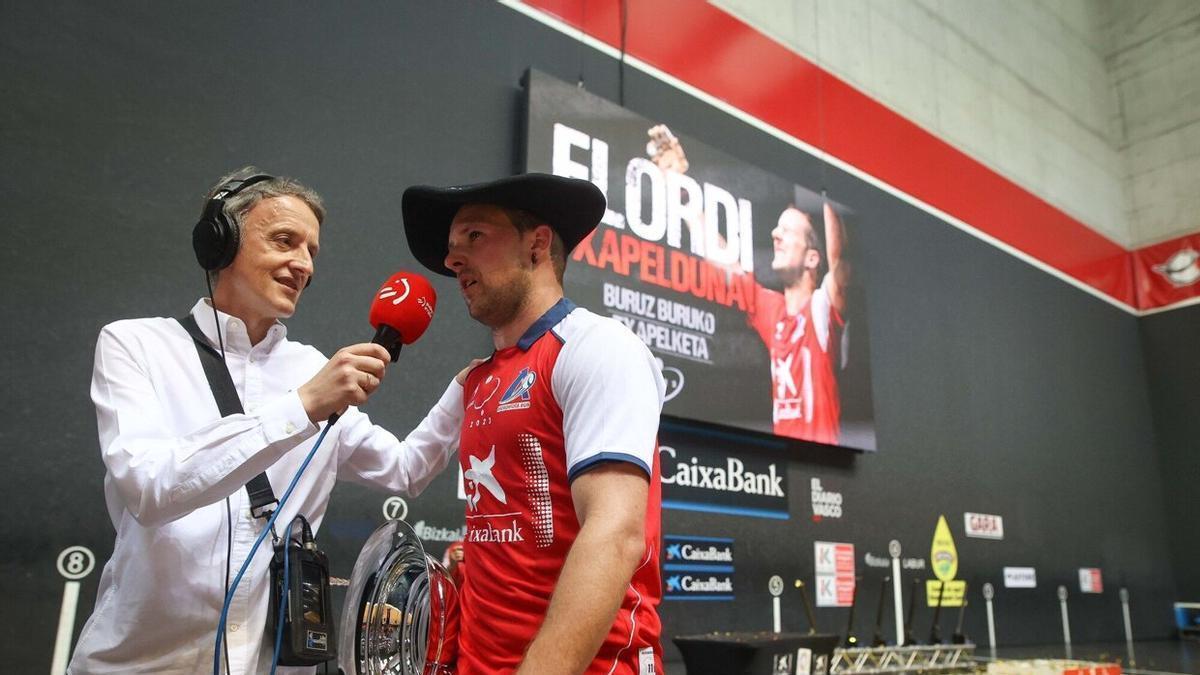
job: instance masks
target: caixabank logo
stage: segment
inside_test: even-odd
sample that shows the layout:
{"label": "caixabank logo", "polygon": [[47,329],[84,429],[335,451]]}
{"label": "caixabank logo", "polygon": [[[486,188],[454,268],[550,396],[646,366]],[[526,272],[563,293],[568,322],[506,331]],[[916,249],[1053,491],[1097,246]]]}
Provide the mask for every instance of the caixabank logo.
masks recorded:
{"label": "caixabank logo", "polygon": [[786,469],[773,462],[749,455],[740,457],[698,446],[672,445],[662,444],[660,450],[663,491],[662,508],[785,520],[789,517],[786,475]]}
{"label": "caixabank logo", "polygon": [[731,574],[720,574],[703,572],[672,574],[665,579],[665,600],[733,600],[733,579]]}
{"label": "caixabank logo", "polygon": [[664,600],[730,601],[734,599],[734,540],[730,538],[668,534],[663,537],[665,554],[663,558]]}

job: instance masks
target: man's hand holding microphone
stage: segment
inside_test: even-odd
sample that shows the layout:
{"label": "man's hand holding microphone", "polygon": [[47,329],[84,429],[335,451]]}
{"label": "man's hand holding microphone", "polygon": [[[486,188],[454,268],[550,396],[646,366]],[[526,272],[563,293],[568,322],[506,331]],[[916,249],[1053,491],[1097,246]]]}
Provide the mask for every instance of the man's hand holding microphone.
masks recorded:
{"label": "man's hand holding microphone", "polygon": [[[332,425],[351,405],[361,405],[378,389],[385,374],[387,363],[397,361],[402,345],[412,343],[424,333],[431,321],[436,304],[436,294],[430,283],[419,274],[399,272],[390,277],[377,292],[371,306],[369,321],[377,331],[372,341],[348,346],[338,351],[317,374],[296,391],[304,408],[313,424],[327,419]],[[474,359],[456,375],[456,381],[462,385],[468,372],[484,360]]]}
{"label": "man's hand holding microphone", "polygon": [[392,275],[377,291],[371,305],[369,319],[376,332],[371,342],[352,345],[339,350],[319,372],[296,391],[311,422],[318,423],[326,418],[331,425],[351,406],[363,404],[379,386],[385,374],[388,361],[395,362],[403,345],[412,343],[424,333],[431,321],[436,304],[436,294],[430,283],[420,275],[402,271]]}
{"label": "man's hand holding microphone", "polygon": [[310,420],[316,424],[334,415],[341,416],[350,405],[362,405],[379,386],[386,372],[386,367],[391,357],[383,346],[373,343],[361,343],[345,347],[338,351],[315,376],[299,388],[297,392]]}

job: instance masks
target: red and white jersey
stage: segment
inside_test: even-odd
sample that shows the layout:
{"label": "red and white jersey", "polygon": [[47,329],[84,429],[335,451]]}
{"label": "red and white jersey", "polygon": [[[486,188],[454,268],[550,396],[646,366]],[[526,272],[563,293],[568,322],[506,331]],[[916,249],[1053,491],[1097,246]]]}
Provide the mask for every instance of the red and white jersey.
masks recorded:
{"label": "red and white jersey", "polygon": [[645,471],[651,482],[645,522],[646,554],[627,588],[616,620],[586,673],[662,674],[661,628],[656,609],[661,599],[660,561],[660,474],[656,438],[665,385],[646,345],[620,323],[579,308],[564,298],[533,324],[515,346],[498,351],[467,375],[460,456],[467,498],[464,561],[469,565],[461,595],[461,631],[457,672],[461,675],[495,675],[514,671],[543,622],[562,567],[580,527],[571,495],[571,480],[601,462],[630,462]]}
{"label": "red and white jersey", "polygon": [[758,333],[770,352],[771,366],[774,432],[780,435],[833,445],[838,443],[840,424],[840,402],[835,372],[843,320],[831,303],[827,291],[822,287],[815,290],[809,301],[794,315],[788,313],[784,294],[770,290],[756,284],[756,299],[753,311],[747,315],[748,322]]}

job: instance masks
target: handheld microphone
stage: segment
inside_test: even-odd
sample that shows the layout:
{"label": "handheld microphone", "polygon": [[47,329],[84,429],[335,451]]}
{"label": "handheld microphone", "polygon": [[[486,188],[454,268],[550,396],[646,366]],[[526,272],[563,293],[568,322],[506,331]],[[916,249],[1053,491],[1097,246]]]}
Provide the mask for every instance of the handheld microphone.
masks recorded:
{"label": "handheld microphone", "polygon": [[[392,363],[396,363],[403,345],[416,341],[425,331],[431,322],[436,305],[436,293],[428,280],[419,274],[403,271],[399,271],[391,276],[376,292],[369,311],[369,322],[376,330],[371,342],[382,346],[388,351]],[[335,412],[327,421],[332,426],[341,416]]]}
{"label": "handheld microphone", "polygon": [[423,334],[431,322],[436,305],[436,294],[430,282],[419,274],[401,271],[392,275],[378,290],[370,308],[369,321],[376,331],[371,343],[379,344],[387,349],[393,363],[397,361],[402,345],[411,344]]}

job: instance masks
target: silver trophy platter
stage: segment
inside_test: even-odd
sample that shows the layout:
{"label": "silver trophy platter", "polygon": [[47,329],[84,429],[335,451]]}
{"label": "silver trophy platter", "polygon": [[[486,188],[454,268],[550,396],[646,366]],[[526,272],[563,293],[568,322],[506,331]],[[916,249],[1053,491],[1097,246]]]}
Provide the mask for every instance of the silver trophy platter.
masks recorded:
{"label": "silver trophy platter", "polygon": [[338,666],[344,675],[451,675],[457,654],[458,612],[457,590],[444,567],[426,553],[420,541],[408,524],[401,520],[391,520],[375,530],[361,549],[348,588],[339,631]]}

